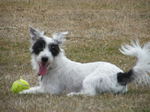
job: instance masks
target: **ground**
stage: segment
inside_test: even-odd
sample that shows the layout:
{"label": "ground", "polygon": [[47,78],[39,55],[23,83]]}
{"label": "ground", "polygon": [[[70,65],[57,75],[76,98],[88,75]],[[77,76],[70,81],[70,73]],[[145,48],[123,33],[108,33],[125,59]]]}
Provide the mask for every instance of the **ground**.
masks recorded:
{"label": "ground", "polygon": [[75,61],[83,62],[100,61],[108,61],[117,65],[127,72],[135,63],[135,59],[121,54],[118,49],[120,48],[121,44],[128,43],[132,40],[139,39],[142,44],[150,40],[150,0],[36,0],[1,0],[0,3],[0,111],[3,112],[150,112],[150,87],[138,87],[133,84],[129,84],[129,91],[125,94],[101,94],[93,97],[83,96],[78,96],[68,97],[64,94],[60,95],[40,94],[36,95],[24,95],[14,94],[9,90],[12,84],[16,79],[22,78],[28,81],[32,87],[38,84],[37,77],[30,64],[30,54],[29,50],[30,44],[29,39],[29,25],[45,31],[48,36],[55,32],[62,31],[69,31],[70,33],[67,37],[65,45],[62,47],[65,49],[67,57]]}

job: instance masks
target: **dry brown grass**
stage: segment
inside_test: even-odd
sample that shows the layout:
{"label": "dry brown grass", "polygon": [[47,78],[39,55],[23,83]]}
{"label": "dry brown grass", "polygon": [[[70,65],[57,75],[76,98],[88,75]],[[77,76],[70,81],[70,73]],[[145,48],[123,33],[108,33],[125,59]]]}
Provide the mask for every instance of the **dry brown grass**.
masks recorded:
{"label": "dry brown grass", "polygon": [[0,3],[0,72],[0,111],[5,112],[99,112],[150,112],[150,91],[148,87],[136,88],[134,85],[130,85],[128,93],[121,95],[104,94],[92,97],[80,96],[68,97],[64,95],[59,96],[46,94],[34,95],[20,95],[11,93],[10,89],[12,82],[20,78],[21,77],[29,82],[33,86],[37,84],[37,77],[31,68],[30,63],[29,43],[28,26],[30,25],[46,31],[47,35],[51,35],[51,33],[59,31],[64,31],[68,30],[70,33],[67,39],[65,47],[67,57],[71,58],[73,60],[83,62],[96,61],[100,60],[105,61],[109,61],[117,65],[126,70],[132,67],[134,63],[134,59],[129,57],[123,56],[118,50],[120,44],[129,42],[129,40],[138,38],[143,43],[150,40],[150,0],[1,0]]}

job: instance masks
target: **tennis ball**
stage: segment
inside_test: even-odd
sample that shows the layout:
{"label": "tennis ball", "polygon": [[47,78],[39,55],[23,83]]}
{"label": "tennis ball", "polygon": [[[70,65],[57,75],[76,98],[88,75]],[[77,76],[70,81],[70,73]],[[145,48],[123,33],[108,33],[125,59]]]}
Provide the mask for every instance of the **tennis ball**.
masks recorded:
{"label": "tennis ball", "polygon": [[13,82],[11,89],[12,92],[15,93],[19,93],[19,92],[30,88],[30,86],[28,82],[22,79],[18,80],[15,80],[17,81]]}

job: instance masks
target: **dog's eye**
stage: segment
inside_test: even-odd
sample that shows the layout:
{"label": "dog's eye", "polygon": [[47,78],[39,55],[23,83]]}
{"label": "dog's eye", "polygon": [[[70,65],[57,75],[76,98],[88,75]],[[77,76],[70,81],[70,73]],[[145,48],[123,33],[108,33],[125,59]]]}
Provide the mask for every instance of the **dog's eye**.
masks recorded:
{"label": "dog's eye", "polygon": [[32,50],[33,48],[33,53],[38,54],[39,54],[41,50],[42,52],[45,47],[45,43],[46,44],[44,40],[40,39],[33,45]]}
{"label": "dog's eye", "polygon": [[56,49],[57,45],[51,45],[51,49]]}
{"label": "dog's eye", "polygon": [[41,51],[45,48],[42,46],[38,48],[38,51]]}
{"label": "dog's eye", "polygon": [[49,50],[50,50],[53,56],[57,56],[59,54],[60,50],[58,45],[56,44],[50,44],[49,46]]}

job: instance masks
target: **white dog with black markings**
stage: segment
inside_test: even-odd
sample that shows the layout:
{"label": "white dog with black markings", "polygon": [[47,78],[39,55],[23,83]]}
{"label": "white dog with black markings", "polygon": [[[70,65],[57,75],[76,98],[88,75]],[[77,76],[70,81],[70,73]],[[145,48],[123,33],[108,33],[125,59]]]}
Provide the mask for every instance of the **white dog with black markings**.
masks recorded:
{"label": "white dog with black markings", "polygon": [[127,72],[123,72],[123,70],[122,70],[115,65],[107,62],[103,62],[81,63],[72,61],[66,57],[63,50],[60,46],[64,42],[66,34],[68,34],[68,32],[63,32],[57,33],[52,36],[52,38],[50,38],[44,35],[44,32],[40,32],[39,30],[32,28],[30,28],[31,43],[32,45],[31,46],[32,60],[31,60],[33,68],[41,78],[39,85],[40,86],[33,87],[27,90],[20,92],[20,94],[35,93],[41,93],[60,94],[64,92],[65,91],[70,95],[76,95],[80,94],[91,95],[95,95],[99,93],[109,92],[114,93],[123,93],[127,92],[127,87],[128,83],[133,82],[143,82],[149,84],[150,79],[148,75],[146,74],[150,72],[150,43],[146,43],[143,47],[139,45],[140,44],[136,41],[131,43],[131,45],[126,45],[122,46],[120,50],[123,54],[131,56],[135,56],[137,59],[136,65],[131,69]]}

